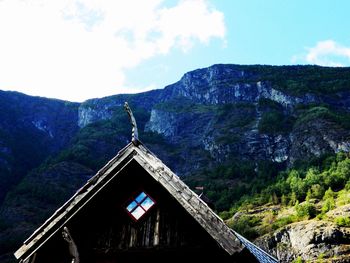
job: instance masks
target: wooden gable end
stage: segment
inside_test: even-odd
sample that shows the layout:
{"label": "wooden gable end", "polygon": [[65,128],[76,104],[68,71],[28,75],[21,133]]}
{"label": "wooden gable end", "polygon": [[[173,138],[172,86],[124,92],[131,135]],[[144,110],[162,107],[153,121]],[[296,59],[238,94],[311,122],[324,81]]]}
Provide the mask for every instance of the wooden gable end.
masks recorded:
{"label": "wooden gable end", "polygon": [[[177,201],[136,162],[132,161],[127,167],[82,209],[66,224],[78,248],[81,262],[137,262],[141,260],[150,260],[154,262],[187,260],[204,259],[213,255],[225,262],[232,262],[230,255],[224,250],[220,246]],[[67,246],[61,237],[61,233],[59,232],[37,252],[36,262],[61,262],[69,256]],[[136,221],[127,213],[126,207],[131,197],[137,195],[140,191],[144,191],[154,199],[155,205]],[[55,251],[61,255],[61,260],[55,256]],[[58,247],[62,252],[57,251]]]}
{"label": "wooden gable end", "polygon": [[[66,241],[62,237],[62,231],[65,227],[69,229],[71,235],[75,242],[79,252],[80,262],[137,262],[141,260],[166,261],[174,262],[181,260],[205,260],[210,256],[214,256],[224,262],[236,262],[238,254],[242,247],[234,234],[213,211],[156,157],[141,145],[137,146],[130,144],[113,159],[92,178],[63,206],[34,233],[15,254],[17,258],[27,261],[35,259],[34,263],[47,262],[69,262],[72,257]],[[145,192],[152,198],[154,205],[138,220],[133,219],[125,207],[141,192]],[[244,262],[254,262],[254,258],[247,254]]]}

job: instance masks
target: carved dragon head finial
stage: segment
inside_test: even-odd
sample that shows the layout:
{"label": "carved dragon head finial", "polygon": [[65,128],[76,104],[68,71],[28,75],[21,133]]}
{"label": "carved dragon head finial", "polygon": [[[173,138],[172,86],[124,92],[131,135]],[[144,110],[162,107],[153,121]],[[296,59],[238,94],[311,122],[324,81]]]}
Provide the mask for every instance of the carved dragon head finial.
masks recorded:
{"label": "carved dragon head finial", "polygon": [[134,145],[138,145],[139,142],[138,137],[138,130],[136,121],[132,112],[127,102],[125,102],[124,107],[124,108],[128,114],[130,122],[131,122],[132,128],[132,142]]}

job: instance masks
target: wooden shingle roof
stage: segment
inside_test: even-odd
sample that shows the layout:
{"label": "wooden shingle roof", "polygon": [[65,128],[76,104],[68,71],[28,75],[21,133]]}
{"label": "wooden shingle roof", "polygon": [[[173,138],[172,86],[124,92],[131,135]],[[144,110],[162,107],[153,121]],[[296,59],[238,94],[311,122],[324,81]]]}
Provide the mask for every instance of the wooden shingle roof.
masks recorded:
{"label": "wooden shingle roof", "polygon": [[28,258],[56,233],[62,229],[68,221],[114,178],[118,177],[118,175],[130,162],[135,161],[141,165],[153,179],[160,183],[178,202],[209,234],[225,251],[231,255],[242,250],[243,246],[235,234],[211,208],[195,193],[175,174],[159,159],[142,144],[142,143],[130,143],[123,149],[99,171],[62,206],[41,226],[33,233],[15,253],[15,257],[24,261]]}

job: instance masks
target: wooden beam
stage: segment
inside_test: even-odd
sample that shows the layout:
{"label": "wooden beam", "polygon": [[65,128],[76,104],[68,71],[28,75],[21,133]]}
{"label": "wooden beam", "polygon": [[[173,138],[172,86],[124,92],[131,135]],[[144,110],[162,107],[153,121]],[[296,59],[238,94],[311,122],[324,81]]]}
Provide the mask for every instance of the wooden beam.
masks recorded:
{"label": "wooden beam", "polygon": [[62,231],[62,235],[64,240],[68,243],[69,247],[69,253],[72,257],[72,259],[71,263],[79,263],[80,261],[79,253],[78,250],[77,246],[72,237],[67,227],[65,226]]}

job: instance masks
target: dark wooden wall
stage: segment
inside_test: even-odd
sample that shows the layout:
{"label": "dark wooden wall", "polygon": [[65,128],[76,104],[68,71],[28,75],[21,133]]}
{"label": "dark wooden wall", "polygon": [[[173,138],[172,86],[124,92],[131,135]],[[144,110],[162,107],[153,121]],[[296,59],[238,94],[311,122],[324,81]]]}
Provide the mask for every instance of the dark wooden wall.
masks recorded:
{"label": "dark wooden wall", "polygon": [[[133,162],[85,206],[78,213],[67,225],[74,240],[77,245],[82,263],[89,262],[109,263],[150,261],[155,262],[187,262],[194,260],[208,261],[208,257],[225,262],[235,262],[234,258],[229,256],[203,228],[178,204],[176,200],[137,163]],[[59,232],[38,251],[35,263],[48,262],[55,263],[70,262],[67,245]],[[156,203],[140,220],[136,221],[132,219],[125,209],[131,197],[137,195],[140,191],[144,191],[152,197]],[[249,262],[249,255],[244,262]]]}

